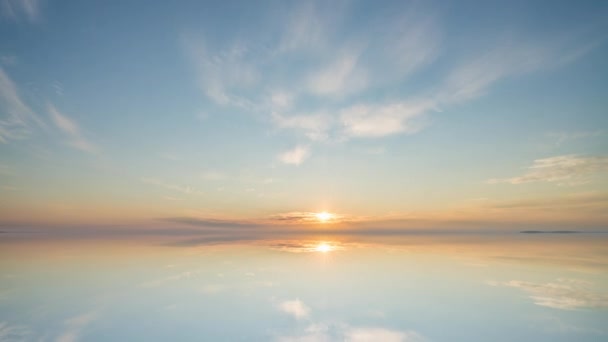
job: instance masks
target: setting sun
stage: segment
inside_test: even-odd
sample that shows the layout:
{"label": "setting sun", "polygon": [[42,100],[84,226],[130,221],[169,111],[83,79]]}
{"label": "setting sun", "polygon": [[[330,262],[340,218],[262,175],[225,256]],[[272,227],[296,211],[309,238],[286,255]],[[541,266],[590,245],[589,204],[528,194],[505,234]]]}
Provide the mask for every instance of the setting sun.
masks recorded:
{"label": "setting sun", "polygon": [[320,212],[315,214],[316,218],[321,222],[326,222],[332,219],[333,219],[334,215],[330,213],[326,212]]}
{"label": "setting sun", "polygon": [[320,244],[316,246],[315,250],[319,252],[323,252],[324,253],[329,252],[333,250],[333,248],[331,245],[324,243],[320,243]]}

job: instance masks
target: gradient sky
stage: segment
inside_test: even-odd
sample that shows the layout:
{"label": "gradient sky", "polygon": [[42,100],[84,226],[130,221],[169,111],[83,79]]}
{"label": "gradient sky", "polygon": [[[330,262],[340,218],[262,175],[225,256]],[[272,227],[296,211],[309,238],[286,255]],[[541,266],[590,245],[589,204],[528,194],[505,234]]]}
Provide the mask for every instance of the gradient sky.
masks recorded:
{"label": "gradient sky", "polygon": [[4,0],[0,1],[0,222],[7,224],[63,225],[142,224],[167,222],[167,218],[221,223],[260,222],[266,224],[307,221],[313,212],[335,212],[335,222],[391,222],[400,227],[492,226],[504,223],[605,228],[608,224],[608,1],[380,1],[228,1],[105,1],[97,3],[76,1]]}

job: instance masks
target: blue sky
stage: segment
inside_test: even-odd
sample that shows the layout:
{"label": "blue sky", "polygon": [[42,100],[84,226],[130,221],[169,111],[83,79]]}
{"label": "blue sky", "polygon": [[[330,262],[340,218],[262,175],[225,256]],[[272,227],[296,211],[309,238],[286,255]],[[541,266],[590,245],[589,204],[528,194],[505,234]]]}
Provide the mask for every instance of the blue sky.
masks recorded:
{"label": "blue sky", "polygon": [[608,217],[607,98],[608,75],[606,42],[608,5],[601,1],[467,1],[456,3],[407,1],[385,2],[185,2],[175,3],[122,1],[87,4],[76,2],[3,0],[0,27],[0,219],[6,223],[59,224],[141,224],[169,217],[274,223],[277,217],[304,221],[316,212],[329,211],[338,223],[425,221],[430,228],[457,222],[538,224],[605,227]]}

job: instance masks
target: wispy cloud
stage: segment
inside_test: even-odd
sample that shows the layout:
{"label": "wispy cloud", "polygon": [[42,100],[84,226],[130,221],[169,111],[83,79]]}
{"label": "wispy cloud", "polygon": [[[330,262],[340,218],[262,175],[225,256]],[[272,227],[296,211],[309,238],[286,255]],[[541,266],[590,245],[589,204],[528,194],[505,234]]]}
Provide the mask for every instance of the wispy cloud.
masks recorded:
{"label": "wispy cloud", "polygon": [[555,146],[560,146],[567,142],[588,138],[598,137],[603,135],[605,133],[601,131],[579,131],[575,132],[550,132],[545,135],[550,138],[555,139]]}
{"label": "wispy cloud", "polygon": [[201,174],[201,178],[208,181],[218,181],[227,179],[228,177],[227,175],[221,172],[210,170],[206,171],[205,171]]}
{"label": "wispy cloud", "polygon": [[22,98],[16,85],[1,66],[0,68],[0,105],[4,114],[0,119],[0,141],[5,143],[9,140],[16,139],[21,139],[30,135],[31,131],[31,124],[34,123],[44,128],[44,124]]}
{"label": "wispy cloud", "polygon": [[178,185],[169,183],[157,178],[143,177],[139,179],[144,183],[155,185],[166,189],[187,194],[191,194],[199,192],[192,187],[187,185]]}
{"label": "wispy cloud", "polygon": [[327,47],[335,25],[339,20],[335,13],[341,13],[338,8],[334,8],[337,2],[332,3],[316,1],[308,1],[304,2],[300,2],[299,5],[292,9],[285,18],[283,33],[276,49],[279,53],[292,52],[316,52]]}
{"label": "wispy cloud", "polygon": [[309,157],[310,153],[310,147],[303,145],[298,145],[292,149],[282,153],[278,157],[279,161],[286,164],[299,165],[303,162]]}
{"label": "wispy cloud", "polygon": [[73,317],[65,321],[66,330],[55,340],[58,342],[74,342],[80,340],[81,335],[84,329],[94,321],[99,318],[97,312],[90,312],[77,316]]}
{"label": "wispy cloud", "polygon": [[344,128],[344,134],[348,137],[380,137],[400,133],[415,133],[423,127],[423,123],[418,119],[430,109],[434,106],[429,102],[421,102],[419,103],[399,103],[384,105],[359,105],[348,108],[341,111],[341,122]]}
{"label": "wispy cloud", "polygon": [[297,319],[301,319],[308,318],[310,313],[310,308],[304,304],[301,300],[297,299],[293,300],[282,301],[279,305],[279,309],[285,313],[290,315]]}
{"label": "wispy cloud", "polygon": [[40,16],[40,0],[2,0],[1,6],[3,15],[8,18],[17,21],[24,19],[30,22],[36,22]]}
{"label": "wispy cloud", "polygon": [[489,285],[498,286],[506,286],[520,289],[529,295],[535,304],[541,306],[564,310],[608,308],[608,294],[595,292],[591,288],[591,283],[579,280],[571,279],[558,279],[557,281],[548,283],[537,283],[514,280],[502,283],[498,282],[489,282]]}
{"label": "wispy cloud", "polygon": [[25,341],[31,338],[32,332],[28,327],[21,325],[13,325],[6,322],[0,322],[0,341],[7,341],[5,342],[14,341]]}
{"label": "wispy cloud", "polygon": [[484,204],[486,207],[495,208],[515,209],[520,208],[526,209],[524,208],[536,209],[540,208],[546,210],[575,210],[579,211],[598,210],[598,211],[608,209],[608,194],[604,193],[587,192],[585,193],[577,193],[560,196],[540,198],[522,199],[497,202]]}
{"label": "wispy cloud", "polygon": [[564,155],[535,160],[532,166],[528,167],[528,172],[521,176],[501,179],[491,179],[486,182],[491,184],[502,183],[520,184],[534,182],[554,182],[563,185],[577,185],[587,183],[590,181],[591,176],[599,172],[608,171],[608,157],[602,156],[592,156]]}
{"label": "wispy cloud", "polygon": [[304,135],[311,140],[316,141],[321,141],[327,139],[332,122],[331,116],[326,113],[320,113],[304,115],[282,115],[276,112],[272,114],[272,121],[277,127],[285,129],[292,129],[303,132]]}
{"label": "wispy cloud", "polygon": [[80,127],[75,122],[55,108],[52,104],[48,104],[47,109],[52,120],[56,127],[60,129],[67,138],[70,146],[76,149],[91,153],[97,152],[99,149],[85,138]]}
{"label": "wispy cloud", "polygon": [[213,50],[207,47],[202,38],[184,37],[183,41],[188,55],[195,65],[199,84],[205,95],[211,100],[220,105],[231,105],[247,109],[253,109],[254,105],[250,100],[238,94],[238,92],[250,87],[255,84],[259,77],[257,68],[247,59],[249,51],[245,44],[235,43],[227,49]]}
{"label": "wispy cloud", "polygon": [[322,96],[327,95],[337,96],[341,97],[353,92],[363,89],[366,85],[367,81],[365,72],[362,68],[358,67],[358,54],[349,52],[342,56],[338,56],[336,60],[311,75],[308,81],[308,88],[311,93]]}

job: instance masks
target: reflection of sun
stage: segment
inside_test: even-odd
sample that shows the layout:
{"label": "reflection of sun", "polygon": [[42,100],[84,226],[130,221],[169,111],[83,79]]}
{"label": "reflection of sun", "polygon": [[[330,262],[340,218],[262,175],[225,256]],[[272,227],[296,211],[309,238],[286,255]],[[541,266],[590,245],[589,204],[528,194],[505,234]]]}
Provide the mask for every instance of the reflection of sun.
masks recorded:
{"label": "reflection of sun", "polygon": [[316,218],[321,222],[326,222],[330,220],[334,217],[333,214],[326,212],[320,212],[315,214]]}
{"label": "reflection of sun", "polygon": [[326,243],[319,243],[315,248],[315,249],[317,252],[321,252],[325,253],[329,252],[333,250],[333,247],[330,245]]}

